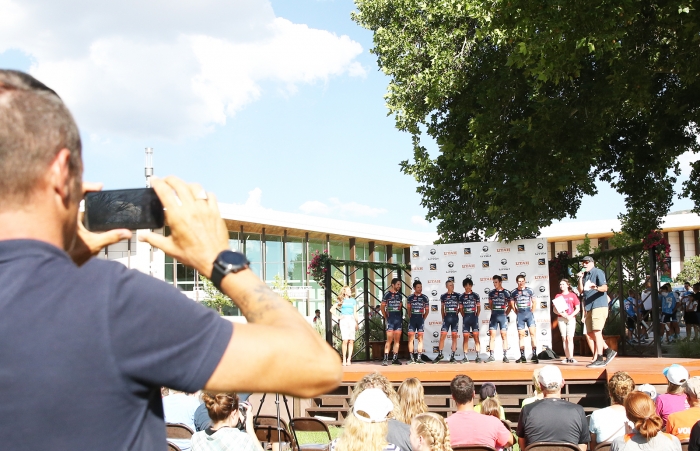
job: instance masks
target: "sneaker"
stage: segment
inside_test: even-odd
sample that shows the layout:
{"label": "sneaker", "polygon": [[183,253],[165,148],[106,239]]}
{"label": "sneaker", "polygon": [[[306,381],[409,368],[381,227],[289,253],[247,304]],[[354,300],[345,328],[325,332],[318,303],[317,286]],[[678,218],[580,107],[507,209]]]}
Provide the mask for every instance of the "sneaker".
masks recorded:
{"label": "sneaker", "polygon": [[451,355],[450,360],[449,358],[449,363],[456,363],[456,360],[454,355]]}
{"label": "sneaker", "polygon": [[536,354],[534,352],[531,357],[531,363],[539,364],[539,360]]}
{"label": "sneaker", "polygon": [[489,362],[494,362],[495,360],[494,356],[492,355],[490,355],[486,360],[487,364]]}
{"label": "sneaker", "polygon": [[417,363],[415,359],[412,354],[411,354],[409,358],[409,361],[406,363],[410,365],[412,364],[416,364]]}
{"label": "sneaker", "polygon": [[397,359],[399,358],[395,358],[393,359],[392,360],[392,365],[402,365],[402,363]]}
{"label": "sneaker", "polygon": [[564,358],[560,360],[562,361],[560,362],[565,363],[569,363],[568,360],[570,359]]}
{"label": "sneaker", "polygon": [[573,364],[574,364],[579,362],[575,359],[571,358],[572,359],[568,359],[568,363]]}
{"label": "sneaker", "polygon": [[606,366],[608,364],[616,357],[617,353],[617,352],[610,348],[609,348],[605,351],[605,355],[606,359],[605,362]]}
{"label": "sneaker", "polygon": [[589,368],[596,367],[602,367],[606,364],[602,357],[599,356],[597,360],[590,363],[591,364],[589,364],[585,366]]}
{"label": "sneaker", "polygon": [[466,356],[462,359],[461,363],[465,364],[470,362],[467,356],[465,355]]}
{"label": "sneaker", "polygon": [[422,357],[422,353],[415,361],[416,364],[425,364],[425,362]]}
{"label": "sneaker", "polygon": [[433,361],[434,364],[436,364],[440,362],[440,361],[444,359],[444,356],[442,354],[438,354],[438,355]]}
{"label": "sneaker", "polygon": [[503,359],[503,363],[509,363],[509,360],[506,355],[505,357],[504,355]]}
{"label": "sneaker", "polygon": [[478,356],[476,357],[474,362],[477,363],[481,363],[483,362],[481,358]]}
{"label": "sneaker", "polygon": [[382,366],[388,366],[389,363],[387,358],[384,358],[382,362]]}
{"label": "sneaker", "polygon": [[522,356],[514,362],[517,363],[527,363],[527,361],[524,355]]}

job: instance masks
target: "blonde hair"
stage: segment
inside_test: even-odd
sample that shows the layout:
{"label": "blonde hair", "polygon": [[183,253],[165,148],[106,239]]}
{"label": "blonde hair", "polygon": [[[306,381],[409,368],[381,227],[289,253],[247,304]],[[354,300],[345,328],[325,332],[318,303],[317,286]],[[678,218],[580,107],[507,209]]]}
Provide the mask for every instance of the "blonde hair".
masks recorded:
{"label": "blonde hair", "polygon": [[411,424],[411,420],[417,415],[428,411],[424,398],[424,389],[420,381],[416,378],[408,378],[400,385],[397,391],[398,401],[398,406],[396,419],[407,424]]}
{"label": "blonde hair", "polygon": [[644,437],[648,440],[656,436],[662,430],[663,422],[660,416],[656,414],[656,408],[653,400],[645,393],[636,391],[629,394],[626,398],[624,402],[627,418],[634,423],[635,429]]}
{"label": "blonde hair", "polygon": [[412,427],[415,428],[416,434],[424,438],[431,451],[452,451],[449,429],[443,417],[437,414],[430,412],[417,415],[412,421]]}
{"label": "blonde hair", "polygon": [[388,430],[388,426],[386,421],[374,423],[365,422],[358,419],[354,413],[350,412],[343,423],[343,431],[339,437],[335,449],[338,451],[382,451],[388,444],[386,437]]}
{"label": "blonde hair", "polygon": [[355,384],[349,403],[351,408],[354,404],[356,399],[359,394],[366,389],[371,388],[377,388],[381,389],[393,404],[394,408],[388,417],[392,418],[396,418],[398,413],[399,400],[395,390],[389,380],[379,372],[375,372],[366,375]]}
{"label": "blonde hair", "polygon": [[343,302],[346,297],[345,293],[347,288],[347,290],[350,290],[350,296],[352,296],[352,292],[349,286],[347,285],[346,285],[342,287],[339,293],[337,298],[339,303],[342,305]]}
{"label": "blonde hair", "polygon": [[613,375],[608,383],[608,393],[612,401],[617,404],[622,405],[625,399],[630,393],[634,391],[636,386],[635,383],[628,373],[620,371]]}
{"label": "blonde hair", "polygon": [[532,380],[535,391],[535,395],[543,393],[538,379],[540,371],[541,368],[537,368],[533,371],[533,375]]}
{"label": "blonde hair", "polygon": [[500,421],[500,405],[497,399],[492,397],[484,400],[481,404],[481,414],[488,415],[498,418]]}

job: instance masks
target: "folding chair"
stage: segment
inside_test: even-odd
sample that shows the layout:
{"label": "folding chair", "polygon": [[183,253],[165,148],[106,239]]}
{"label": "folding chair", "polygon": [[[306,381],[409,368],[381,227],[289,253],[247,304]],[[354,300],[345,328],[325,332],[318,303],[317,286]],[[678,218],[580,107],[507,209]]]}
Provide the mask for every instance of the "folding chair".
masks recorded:
{"label": "folding chair", "polygon": [[[268,426],[277,427],[278,423],[277,422],[277,417],[270,415],[259,415],[256,417],[254,417],[254,426]],[[288,425],[284,419],[280,418],[280,425],[289,432],[290,430]]]}
{"label": "folding chair", "polygon": [[299,445],[299,449],[302,451],[325,451],[332,439],[328,426],[322,421],[312,417],[297,417],[290,420],[290,426],[295,436],[298,440],[298,432],[325,432],[328,440],[324,443],[319,443]]}
{"label": "folding chair", "polygon": [[597,445],[594,451],[609,451],[611,448],[611,442],[602,442]]}
{"label": "folding chair", "polygon": [[452,447],[453,451],[496,451],[496,449],[490,446],[486,445],[462,445],[458,446]]}
{"label": "folding chair", "polygon": [[181,451],[181,448],[173,443],[168,441],[167,444],[168,445],[167,450],[170,451]]}
{"label": "folding chair", "polygon": [[255,433],[259,441],[273,443],[281,443],[285,442],[289,443],[293,451],[299,451],[298,447],[291,434],[285,429],[272,426],[260,425],[262,426],[255,426]]}
{"label": "folding chair", "polygon": [[194,432],[190,427],[184,424],[178,423],[166,423],[166,437],[169,439],[191,439]]}

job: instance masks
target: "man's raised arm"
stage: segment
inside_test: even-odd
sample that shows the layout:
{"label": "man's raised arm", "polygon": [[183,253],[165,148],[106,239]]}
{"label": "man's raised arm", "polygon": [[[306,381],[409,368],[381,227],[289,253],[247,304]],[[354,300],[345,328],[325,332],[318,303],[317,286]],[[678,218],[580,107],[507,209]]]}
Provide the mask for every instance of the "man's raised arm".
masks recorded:
{"label": "man's raised arm", "polygon": [[[312,397],[332,390],[339,384],[342,374],[338,353],[329,347],[291,304],[273,292],[249,269],[226,275],[221,282],[222,291],[232,299],[247,319],[248,324],[236,324],[230,341],[218,365],[205,386],[206,390],[221,391],[276,392],[302,397]],[[228,233],[224,222],[219,213],[216,199],[213,194],[204,192],[199,185],[188,185],[173,176],[162,180],[154,178],[152,184],[166,210],[166,220],[171,229],[170,237],[154,234],[144,236],[144,240],[157,247],[186,265],[195,268],[202,275],[211,278],[213,263],[220,252],[228,249]]]}

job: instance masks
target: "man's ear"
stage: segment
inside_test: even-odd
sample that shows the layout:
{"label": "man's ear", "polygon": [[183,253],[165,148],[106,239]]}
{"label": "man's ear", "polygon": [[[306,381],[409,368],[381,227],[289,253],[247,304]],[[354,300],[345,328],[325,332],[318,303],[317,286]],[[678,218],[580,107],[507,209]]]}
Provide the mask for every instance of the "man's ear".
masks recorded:
{"label": "man's ear", "polygon": [[70,168],[70,151],[65,148],[59,151],[49,165],[48,178],[51,189],[59,195],[65,205],[69,203],[72,192],[72,178]]}

